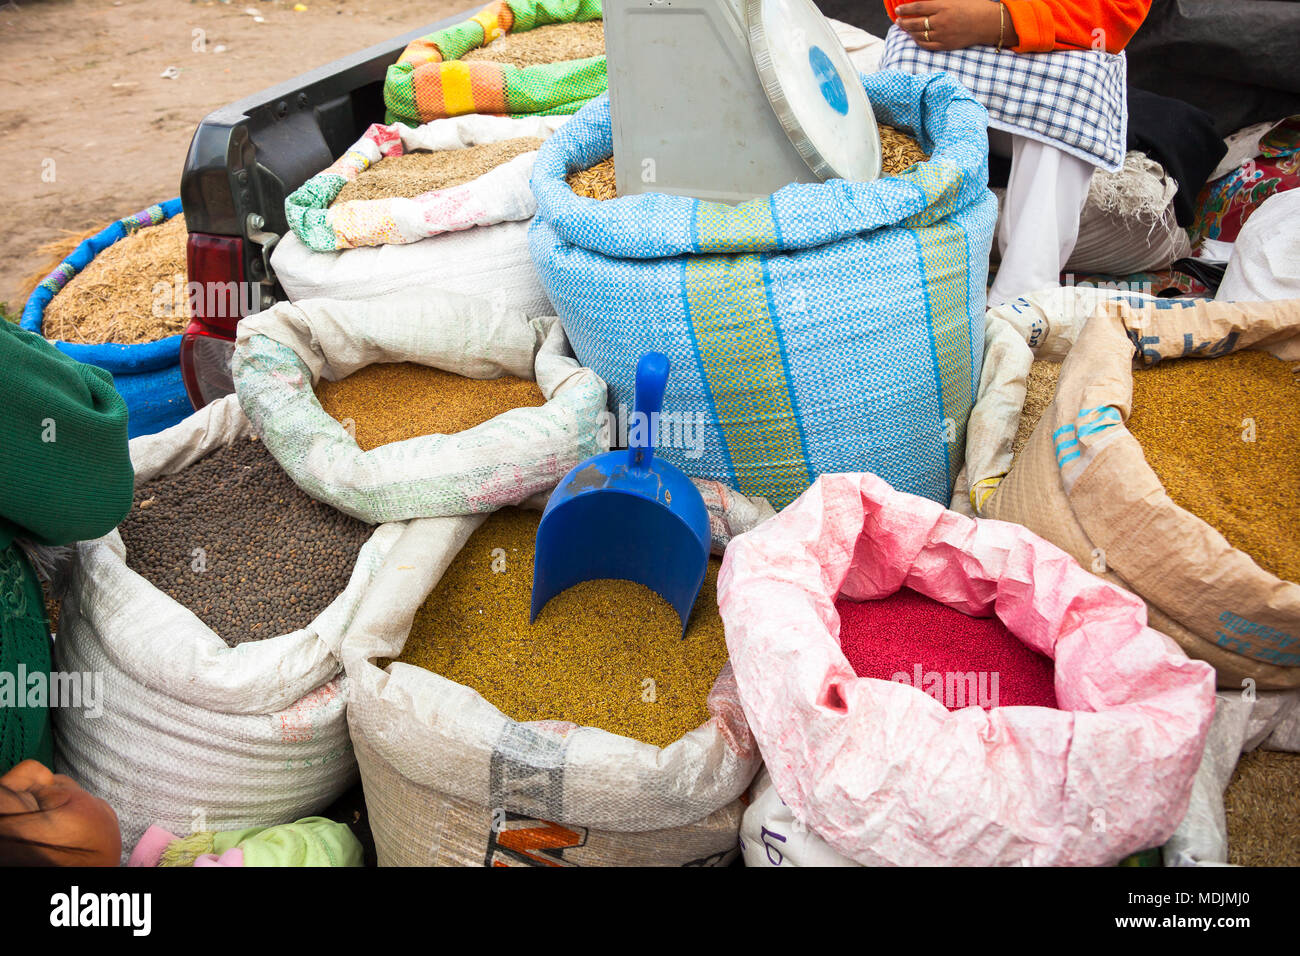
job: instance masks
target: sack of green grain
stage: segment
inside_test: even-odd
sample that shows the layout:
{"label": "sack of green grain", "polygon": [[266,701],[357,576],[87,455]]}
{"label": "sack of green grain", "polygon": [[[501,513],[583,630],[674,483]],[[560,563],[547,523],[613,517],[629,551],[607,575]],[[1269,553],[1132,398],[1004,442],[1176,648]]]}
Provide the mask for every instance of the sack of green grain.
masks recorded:
{"label": "sack of green grain", "polygon": [[[490,516],[421,519],[410,522],[347,631],[342,650],[350,687],[348,716],[381,865],[724,865],[736,856],[743,795],[761,761],[736,694],[711,583],[706,584],[684,640],[670,608],[668,634],[646,628],[659,654],[705,654],[708,659],[685,671],[618,645],[635,603],[616,605],[589,623],[575,616],[568,640],[555,641],[556,603],[590,597],[586,584],[557,597],[530,626],[527,603],[532,574],[531,533],[526,513],[507,508]],[[760,502],[722,513],[714,531],[741,533],[772,512]],[[592,582],[629,588],[628,582]]]}
{"label": "sack of green grain", "polygon": [[1028,440],[1020,459],[980,506],[981,515],[1021,523],[1065,549],[1089,569],[1145,598],[1151,626],[1172,636],[1188,654],[1214,664],[1223,688],[1282,689],[1300,686],[1300,533],[1294,525],[1300,512],[1300,395],[1293,366],[1300,358],[1300,301],[1230,304],[1173,299],[1137,308],[1122,300],[1103,304],[1084,326],[1062,366],[1054,400]]}
{"label": "sack of green grain", "polygon": [[337,654],[344,629],[401,527],[369,528],[301,495],[251,436],[252,429],[233,395],[218,400],[165,431],[131,441],[137,500],[120,528],[101,538],[78,544],[62,604],[54,670],[87,684],[75,705],[54,709],[58,767],[112,804],[122,825],[124,858],[150,823],[179,833],[291,822],[328,806],[356,777],[344,714],[346,686]]}
{"label": "sack of green grain", "polygon": [[[573,465],[609,448],[605,383],[573,359],[556,318],[528,319],[521,311],[499,308],[482,299],[428,289],[414,288],[361,301],[310,300],[297,304],[281,303],[240,323],[232,368],[239,401],[268,448],[303,491],[369,523],[491,511],[552,488]],[[322,389],[346,382],[352,385],[325,410]],[[385,381],[381,367],[406,362],[427,369],[387,370],[398,378]],[[471,403],[478,416],[450,414]],[[371,383],[351,379],[374,367]],[[446,381],[428,381],[440,369]]]}
{"label": "sack of green grain", "polygon": [[362,299],[413,286],[433,287],[453,292],[485,296],[500,306],[523,309],[530,317],[553,313],[527,253],[527,223],[536,208],[528,182],[536,149],[567,117],[514,118],[471,115],[430,122],[416,129],[374,126],[328,169],[310,179],[285,201],[290,230],[277,245],[271,263],[291,302],[311,298]]}
{"label": "sack of green grain", "polygon": [[1123,298],[1137,304],[1152,300],[1151,296],[1084,285],[1035,291],[986,312],[984,320],[984,358],[977,396],[968,419],[964,469],[957,476],[950,508],[974,517],[1019,456],[1028,437],[1052,399],[1061,362],[1065,359],[1087,320],[1102,302]]}

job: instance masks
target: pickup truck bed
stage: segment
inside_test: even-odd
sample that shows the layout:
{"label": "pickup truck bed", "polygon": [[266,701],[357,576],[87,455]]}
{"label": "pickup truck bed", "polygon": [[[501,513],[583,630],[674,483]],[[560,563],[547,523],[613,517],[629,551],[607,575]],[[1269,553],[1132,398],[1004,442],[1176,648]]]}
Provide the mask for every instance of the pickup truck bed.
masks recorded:
{"label": "pickup truck bed", "polygon": [[181,200],[190,235],[187,257],[194,316],[182,345],[182,369],[191,401],[197,408],[230,390],[229,355],[238,318],[265,308],[285,297],[268,264],[274,243],[286,230],[284,198],[345,151],[371,123],[384,121],[383,84],[386,70],[411,40],[467,19],[476,7],[466,11],[327,64],[212,112],[199,124],[191,143],[181,177]]}

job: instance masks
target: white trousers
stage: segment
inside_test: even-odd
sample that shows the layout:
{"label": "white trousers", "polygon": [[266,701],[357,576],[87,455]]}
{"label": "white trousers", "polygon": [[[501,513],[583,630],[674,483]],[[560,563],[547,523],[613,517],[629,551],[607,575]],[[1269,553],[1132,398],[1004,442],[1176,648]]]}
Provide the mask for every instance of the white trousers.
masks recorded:
{"label": "white trousers", "polygon": [[994,153],[1011,156],[1012,164],[997,238],[1001,262],[988,297],[988,307],[998,306],[1029,292],[1060,286],[1059,277],[1077,241],[1081,211],[1086,201],[1094,166],[1057,148],[1025,137],[990,129],[990,147]]}

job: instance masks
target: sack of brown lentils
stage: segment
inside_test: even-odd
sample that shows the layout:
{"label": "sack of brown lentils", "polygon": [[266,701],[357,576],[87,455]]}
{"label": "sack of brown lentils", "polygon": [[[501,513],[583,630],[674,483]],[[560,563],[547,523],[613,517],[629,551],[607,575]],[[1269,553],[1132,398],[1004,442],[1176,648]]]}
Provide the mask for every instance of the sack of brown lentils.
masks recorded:
{"label": "sack of brown lentils", "polygon": [[[553,599],[533,626],[527,620],[536,514],[509,508],[491,515],[410,521],[347,631],[342,652],[350,684],[349,719],[380,865],[570,866],[577,865],[724,865],[736,857],[743,795],[761,761],[743,714],[723,642],[711,570],[684,639],[670,608],[667,621],[654,617],[655,595],[633,596],[629,582],[587,582]],[[739,508],[714,524],[740,533],[765,509]],[[629,634],[629,620],[644,612],[660,627]],[[584,619],[577,611],[604,595],[603,612]]]}
{"label": "sack of brown lentils", "polygon": [[145,829],[155,822],[176,833],[285,823],[320,811],[355,780],[356,771],[344,715],[346,686],[337,654],[345,625],[401,530],[398,525],[373,529],[304,496],[253,438],[252,428],[231,394],[164,431],[131,441],[137,499],[120,528],[99,539],[79,543],[63,601],[54,667],[83,692],[54,711],[58,766],[115,807],[122,829],[124,859]]}
{"label": "sack of brown lentils", "polygon": [[984,516],[1021,523],[1066,550],[1089,569],[1145,599],[1151,626],[1173,637],[1188,654],[1215,666],[1220,688],[1283,689],[1300,686],[1300,372],[1300,300],[1233,304],[1168,298],[1137,309],[1123,300],[1102,304],[1084,326],[1061,368],[1055,396],[1017,461],[980,509]]}
{"label": "sack of brown lentils", "polygon": [[410,289],[357,302],[318,300],[280,305],[240,323],[231,369],[242,406],[272,454],[303,490],[346,513],[373,523],[423,517],[491,511],[551,489],[572,466],[609,448],[605,383],[571,357],[558,318],[534,318],[477,298],[426,289]]}
{"label": "sack of brown lentils", "polygon": [[1017,459],[1026,440],[1054,396],[1058,371],[1088,318],[1102,302],[1123,298],[1135,303],[1154,300],[1150,295],[1085,286],[1073,286],[1034,291],[986,312],[984,322],[984,358],[977,397],[968,420],[965,463],[956,480],[950,508],[973,518]]}

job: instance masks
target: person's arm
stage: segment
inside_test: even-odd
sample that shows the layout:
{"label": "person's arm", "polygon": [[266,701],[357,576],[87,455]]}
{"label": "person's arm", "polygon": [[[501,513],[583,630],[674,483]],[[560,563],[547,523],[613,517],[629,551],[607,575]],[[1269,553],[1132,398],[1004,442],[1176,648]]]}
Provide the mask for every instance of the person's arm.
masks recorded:
{"label": "person's arm", "polygon": [[1146,17],[1152,0],[1004,0],[1000,3],[989,0],[918,0],[914,2],[885,1],[887,13],[922,47],[931,50],[954,50],[976,45],[1001,45],[1021,53],[1047,52],[1057,49],[1082,49],[1103,48],[1115,54],[1124,48]]}
{"label": "person's arm", "polygon": [[1014,48],[1018,53],[1045,52],[1060,48],[1102,49],[1114,54],[1123,50],[1146,18],[1152,0],[1004,0],[1010,18],[1016,29],[1019,42]]}
{"label": "person's arm", "polygon": [[74,361],[39,336],[0,319],[0,473],[0,547],[19,535],[43,544],[66,544],[103,535],[118,524],[131,507],[134,479],[127,441],[127,407],[106,371]]}

